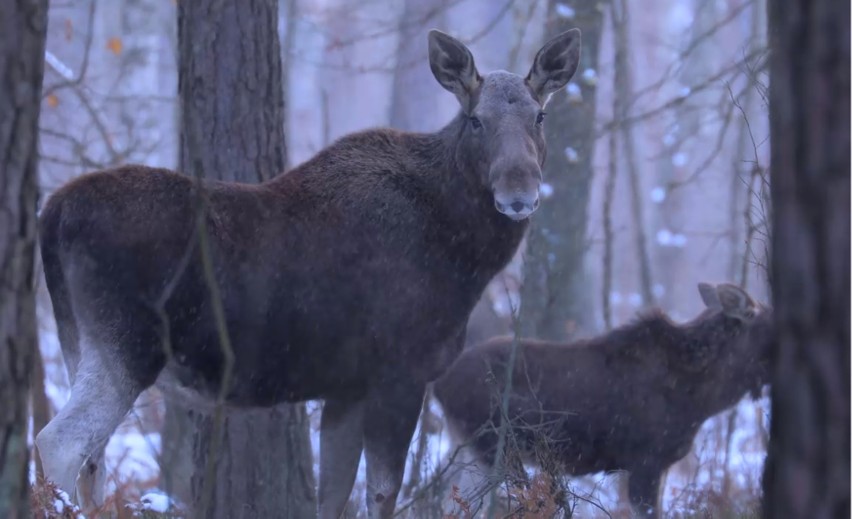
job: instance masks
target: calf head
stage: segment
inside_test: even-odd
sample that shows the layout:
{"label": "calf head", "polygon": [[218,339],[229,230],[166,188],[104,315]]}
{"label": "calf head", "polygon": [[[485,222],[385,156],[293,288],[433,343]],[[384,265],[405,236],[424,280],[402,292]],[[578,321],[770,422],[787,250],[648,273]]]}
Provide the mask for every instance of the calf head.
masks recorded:
{"label": "calf head", "polygon": [[771,310],[756,302],[743,289],[731,284],[712,285],[707,283],[699,283],[698,289],[707,310],[689,327],[692,331],[685,349],[687,359],[684,366],[689,371],[702,373],[697,377],[716,389],[710,393],[732,395],[739,391],[739,396],[748,391],[755,397],[759,396],[762,386],[768,382],[768,363],[771,346],[774,339]]}
{"label": "calf head", "polygon": [[542,175],[541,170],[546,154],[543,126],[546,104],[552,94],[567,84],[577,69],[580,55],[580,30],[574,29],[557,36],[546,43],[537,54],[526,78],[503,71],[492,72],[483,76],[477,71],[472,54],[461,42],[437,30],[429,33],[429,56],[431,69],[438,82],[458,98],[465,118],[456,146],[456,160],[475,173],[482,187],[492,192],[496,210],[516,221],[524,220],[538,208]]}

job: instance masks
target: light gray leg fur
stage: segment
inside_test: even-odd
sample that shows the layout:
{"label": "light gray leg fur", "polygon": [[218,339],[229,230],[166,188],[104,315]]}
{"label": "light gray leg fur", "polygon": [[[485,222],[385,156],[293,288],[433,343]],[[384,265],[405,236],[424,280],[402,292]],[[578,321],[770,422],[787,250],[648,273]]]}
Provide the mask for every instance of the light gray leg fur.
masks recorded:
{"label": "light gray leg fur", "polygon": [[37,436],[36,441],[42,460],[46,479],[51,480],[81,506],[85,513],[102,504],[103,488],[94,488],[104,482],[103,451],[111,435],[122,421],[143,389],[122,371],[121,363],[109,361],[90,348],[84,351],[72,386],[70,399],[63,408]]}
{"label": "light gray leg fur", "polygon": [[319,487],[318,496],[318,519],[340,519],[348,502],[355,479],[363,447],[363,435],[364,401],[352,402],[333,400],[327,400],[324,404],[321,418]]}

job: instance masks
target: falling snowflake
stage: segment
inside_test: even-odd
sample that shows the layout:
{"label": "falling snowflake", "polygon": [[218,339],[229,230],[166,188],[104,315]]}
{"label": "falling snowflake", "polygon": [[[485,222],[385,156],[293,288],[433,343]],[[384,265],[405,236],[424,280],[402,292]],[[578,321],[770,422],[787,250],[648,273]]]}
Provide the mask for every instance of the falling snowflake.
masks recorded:
{"label": "falling snowflake", "polygon": [[594,87],[597,83],[598,78],[595,69],[585,69],[582,74],[583,81],[589,86]]}
{"label": "falling snowflake", "polygon": [[583,99],[581,89],[577,84],[573,82],[569,82],[566,86],[566,90],[568,95],[569,102],[573,102],[577,103],[582,102]]}
{"label": "falling snowflake", "polygon": [[685,235],[678,233],[671,236],[671,245],[675,247],[681,248],[685,246],[687,242],[687,239]]}
{"label": "falling snowflake", "polygon": [[561,17],[567,19],[573,19],[575,16],[575,11],[572,7],[562,3],[557,3],[555,7],[556,14]]}
{"label": "falling snowflake", "polygon": [[609,294],[609,300],[612,305],[616,305],[621,303],[622,301],[622,296],[620,292],[619,292],[614,291]]}
{"label": "falling snowflake", "polygon": [[679,95],[681,98],[685,98],[689,96],[691,92],[691,88],[689,87],[684,87],[680,89]]}
{"label": "falling snowflake", "polygon": [[671,244],[673,235],[668,229],[659,229],[656,234],[656,239],[657,243],[663,246],[668,246]]}
{"label": "falling snowflake", "polygon": [[665,146],[670,146],[674,144],[676,139],[674,133],[670,132],[665,134],[663,138],[663,142]]}
{"label": "falling snowflake", "polygon": [[548,183],[542,183],[540,187],[540,192],[542,199],[546,199],[550,198],[553,194],[554,190],[552,186]]}
{"label": "falling snowflake", "polygon": [[579,154],[575,149],[571,147],[567,147],[565,150],[565,154],[567,159],[569,163],[576,164],[579,160]]}
{"label": "falling snowflake", "polygon": [[688,160],[687,155],[683,152],[678,152],[672,156],[672,164],[676,167],[682,167],[686,165]]}
{"label": "falling snowflake", "polygon": [[652,202],[657,203],[662,203],[665,199],[667,195],[665,188],[661,187],[662,186],[657,186],[652,189],[650,195]]}
{"label": "falling snowflake", "polygon": [[628,300],[629,304],[634,307],[638,307],[642,305],[643,300],[642,296],[638,293],[634,293],[629,294]]}
{"label": "falling snowflake", "polygon": [[665,293],[665,288],[662,284],[656,283],[655,283],[652,288],[652,292],[654,296],[658,298],[663,296]]}

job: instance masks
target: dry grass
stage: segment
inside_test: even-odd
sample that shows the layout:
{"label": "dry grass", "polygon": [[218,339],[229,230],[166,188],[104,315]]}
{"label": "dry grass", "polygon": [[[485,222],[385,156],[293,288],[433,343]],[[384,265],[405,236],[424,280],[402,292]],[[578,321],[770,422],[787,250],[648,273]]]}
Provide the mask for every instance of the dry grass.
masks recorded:
{"label": "dry grass", "polygon": [[[134,487],[129,483],[125,483],[117,488],[115,493],[107,497],[105,504],[93,513],[85,516],[89,519],[103,517],[107,517],[115,519],[166,519],[181,518],[187,516],[180,509],[174,508],[164,513],[146,509],[143,504],[139,502],[139,489]],[[76,506],[70,503],[67,494],[59,490],[52,482],[40,480],[31,487],[30,499],[33,519],[80,519],[84,516]]]}

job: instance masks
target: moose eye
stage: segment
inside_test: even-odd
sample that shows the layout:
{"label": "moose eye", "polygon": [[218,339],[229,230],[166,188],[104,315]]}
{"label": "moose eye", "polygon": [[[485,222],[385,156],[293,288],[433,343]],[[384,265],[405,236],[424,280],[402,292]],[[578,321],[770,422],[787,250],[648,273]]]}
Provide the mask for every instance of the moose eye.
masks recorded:
{"label": "moose eye", "polygon": [[476,117],[475,116],[471,116],[469,120],[473,128],[476,130],[481,129],[482,125],[481,121]]}
{"label": "moose eye", "polygon": [[546,114],[546,112],[539,112],[537,115],[535,123],[536,125],[540,126],[543,122],[545,118]]}

